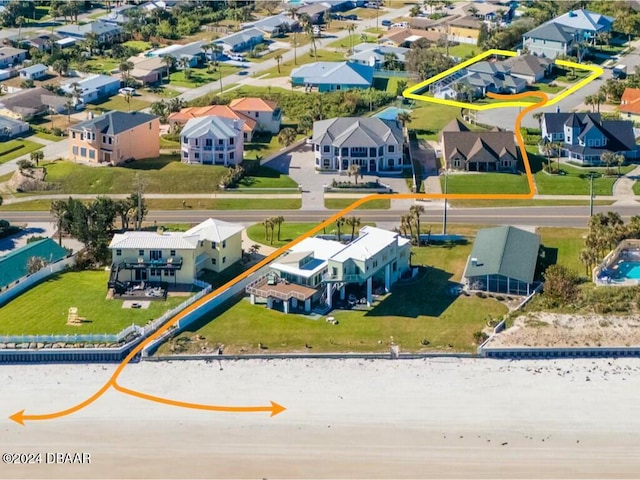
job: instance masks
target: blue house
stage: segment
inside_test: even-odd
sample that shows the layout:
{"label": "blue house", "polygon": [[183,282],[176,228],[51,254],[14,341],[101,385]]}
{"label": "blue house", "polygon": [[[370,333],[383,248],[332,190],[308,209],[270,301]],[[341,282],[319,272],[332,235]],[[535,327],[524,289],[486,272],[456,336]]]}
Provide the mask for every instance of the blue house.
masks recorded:
{"label": "blue house", "polygon": [[371,87],[373,82],[374,67],[346,61],[344,62],[318,62],[307,64],[295,69],[291,73],[291,81],[293,86],[303,86],[308,89],[316,88],[320,92],[354,89],[366,89]]}
{"label": "blue house", "polygon": [[259,44],[264,42],[264,37],[265,33],[257,28],[250,28],[216,40],[213,43],[220,45],[224,51],[239,52],[249,50]]}
{"label": "blue house", "polygon": [[[541,120],[542,134],[542,144],[559,144],[560,154],[572,161],[585,165],[598,165],[602,163],[601,157],[603,153],[610,152],[623,155],[627,159],[634,159],[638,157],[638,148],[636,144],[633,128],[633,122],[616,120],[602,120],[600,114],[596,113],[544,113]],[[557,154],[557,147],[553,153]]]}
{"label": "blue house", "polygon": [[61,86],[61,88],[66,94],[73,95],[74,91],[74,84],[78,84],[77,89],[81,91],[78,96],[78,103],[89,103],[99,101],[117,94],[120,87],[120,79],[104,75],[94,75],[76,82],[72,82]]}
{"label": "blue house", "polygon": [[77,39],[84,40],[87,34],[91,33],[96,35],[97,39],[100,44],[109,44],[121,37],[122,29],[119,25],[100,21],[94,21],[83,25],[67,25],[59,28],[55,31],[60,35]]}

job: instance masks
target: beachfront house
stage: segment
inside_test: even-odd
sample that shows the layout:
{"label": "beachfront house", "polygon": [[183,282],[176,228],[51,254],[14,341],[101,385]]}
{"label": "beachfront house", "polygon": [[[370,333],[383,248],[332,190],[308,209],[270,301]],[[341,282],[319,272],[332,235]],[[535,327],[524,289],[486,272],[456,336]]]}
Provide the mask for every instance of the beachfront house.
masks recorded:
{"label": "beachfront house", "polygon": [[401,124],[396,120],[390,120],[373,117],[342,117],[314,122],[311,143],[315,159],[315,169],[320,170],[332,170],[340,172],[346,172],[352,164],[360,165],[362,172],[373,172],[402,169],[404,161],[404,138]]}
{"label": "beachfront house", "polygon": [[246,288],[252,303],[265,302],[268,308],[280,309],[286,313],[294,311],[309,312],[314,308],[325,312],[333,308],[335,302],[346,302],[348,293],[351,297],[364,298],[367,305],[371,307],[374,292],[389,292],[393,284],[403,276],[409,269],[410,242],[397,233],[370,226],[361,227],[358,236],[346,245],[336,241],[316,238],[307,238],[270,264],[270,271],[249,284]]}
{"label": "beachfront house", "polygon": [[159,154],[159,117],[141,112],[129,112],[111,111],[69,127],[69,157],[75,161],[83,161],[93,163],[103,163],[113,165],[120,165],[128,161],[149,158],[157,158]]}
{"label": "beachfront house", "polygon": [[540,245],[540,236],[512,226],[501,226],[479,230],[475,240],[463,274],[465,285],[471,290],[520,295],[528,295],[536,288],[535,275]]}
{"label": "beachfront house", "polygon": [[249,118],[254,119],[256,123],[255,130],[258,132],[265,132],[275,134],[279,133],[282,119],[282,112],[275,102],[256,97],[242,97],[231,100],[229,107],[234,111],[242,114]]}
{"label": "beachfront house", "polygon": [[244,141],[242,120],[211,116],[189,119],[181,131],[181,162],[189,164],[202,164],[231,166],[239,164],[243,160]]}
{"label": "beachfront house", "polygon": [[118,293],[124,292],[128,288],[127,283],[154,282],[162,282],[172,285],[191,285],[204,270],[220,272],[234,264],[242,258],[241,238],[244,226],[210,218],[185,232],[167,232],[162,229],[155,231],[138,231],[115,234],[109,246],[112,256],[111,272],[108,286]]}

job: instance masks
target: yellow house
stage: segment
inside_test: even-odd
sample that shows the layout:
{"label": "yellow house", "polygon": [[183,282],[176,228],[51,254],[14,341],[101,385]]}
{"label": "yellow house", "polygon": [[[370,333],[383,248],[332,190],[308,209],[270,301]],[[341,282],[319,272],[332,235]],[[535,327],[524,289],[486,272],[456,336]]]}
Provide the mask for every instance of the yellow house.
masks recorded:
{"label": "yellow house", "polygon": [[114,165],[118,165],[132,159],[154,158],[159,156],[159,117],[141,112],[130,112],[110,111],[100,116],[84,121],[69,128],[69,158],[93,163],[108,163]]}
{"label": "yellow house", "polygon": [[472,44],[477,45],[481,30],[482,22],[470,16],[466,16],[449,22],[446,28],[449,40],[461,43]]}
{"label": "yellow house", "polygon": [[171,285],[192,284],[203,270],[222,271],[242,258],[242,244],[241,236],[244,226],[217,220],[209,219],[185,232],[165,232],[160,229],[155,232],[128,232],[114,235],[109,247],[112,254],[112,262],[109,286],[119,293],[127,287],[126,282],[137,283],[146,281],[153,282],[164,282]]}

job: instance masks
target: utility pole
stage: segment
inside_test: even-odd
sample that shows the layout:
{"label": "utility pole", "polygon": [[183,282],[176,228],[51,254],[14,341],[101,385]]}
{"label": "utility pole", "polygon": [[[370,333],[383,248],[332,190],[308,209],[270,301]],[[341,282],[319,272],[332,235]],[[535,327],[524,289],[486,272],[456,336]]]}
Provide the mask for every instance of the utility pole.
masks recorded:
{"label": "utility pole", "polygon": [[594,195],[593,184],[594,174],[590,172],[590,216],[591,218],[594,214]]}
{"label": "utility pole", "polygon": [[443,218],[443,223],[442,234],[446,236],[447,228],[447,214],[448,200],[446,196],[448,192],[448,175],[446,169],[444,174],[445,180],[445,187],[444,191],[445,195],[444,205]]}
{"label": "utility pole", "polygon": [[142,185],[139,173],[136,177],[137,181],[137,221],[136,230],[141,230],[142,214]]}

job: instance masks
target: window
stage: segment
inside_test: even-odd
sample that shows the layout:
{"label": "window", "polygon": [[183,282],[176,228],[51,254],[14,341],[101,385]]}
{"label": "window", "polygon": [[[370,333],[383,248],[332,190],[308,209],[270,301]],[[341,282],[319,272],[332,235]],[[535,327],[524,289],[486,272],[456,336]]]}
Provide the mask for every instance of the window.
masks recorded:
{"label": "window", "polygon": [[232,145],[234,145],[234,138],[230,138],[229,140],[229,144]]}
{"label": "window", "polygon": [[184,144],[188,144],[188,139],[185,135],[183,138],[183,142]]}
{"label": "window", "polygon": [[329,145],[324,145],[323,148],[323,153],[330,153],[331,150]]}
{"label": "window", "polygon": [[170,250],[170,256],[172,256],[172,257],[176,255],[176,250]]}
{"label": "window", "polygon": [[94,140],[96,139],[96,135],[94,131],[91,135],[91,139]]}
{"label": "window", "polygon": [[223,160],[224,156],[221,152],[219,155],[218,153],[218,158],[219,160]]}
{"label": "window", "polygon": [[84,139],[84,134],[81,133],[80,136],[80,140],[83,141]]}
{"label": "window", "polygon": [[600,139],[595,139],[594,141],[594,145],[596,146],[600,146]]}
{"label": "window", "polygon": [[183,158],[187,158],[188,157],[188,153],[187,151],[183,151]]}
{"label": "window", "polygon": [[195,159],[199,159],[200,157],[200,156],[199,152],[194,152],[194,157]]}
{"label": "window", "polygon": [[341,148],[341,156],[345,157],[348,156],[348,148]]}
{"label": "window", "polygon": [[144,256],[144,250],[139,250],[138,255],[140,256]]}
{"label": "window", "polygon": [[223,256],[222,261],[223,264],[226,263],[226,257],[224,257]]}
{"label": "window", "polygon": [[222,146],[224,142],[223,141],[222,139],[218,139],[217,141],[217,145]]}
{"label": "window", "polygon": [[78,155],[78,146],[73,146],[72,149],[73,155],[76,156]]}
{"label": "window", "polygon": [[395,159],[391,158],[389,159],[388,160],[388,166],[390,167],[394,167],[394,160]]}
{"label": "window", "polygon": [[72,138],[75,139],[76,137],[76,132],[72,132]]}
{"label": "window", "polygon": [[86,157],[87,155],[87,149],[85,147],[81,147],[80,152],[81,157]]}
{"label": "window", "polygon": [[384,147],[382,146],[383,147],[379,147],[378,152],[378,156],[383,156],[384,154]]}
{"label": "window", "polygon": [[104,134],[102,137],[102,141],[103,143],[107,143],[107,138]]}
{"label": "window", "polygon": [[234,160],[235,156],[235,152],[230,152],[229,154],[229,158],[230,160]]}
{"label": "window", "polygon": [[592,139],[588,139],[588,146],[593,146],[594,144],[594,140]]}
{"label": "window", "polygon": [[243,137],[245,141],[248,139],[248,136],[246,132],[244,132]]}
{"label": "window", "polygon": [[393,145],[389,145],[388,148],[388,152],[391,153],[395,153],[395,146]]}
{"label": "window", "polygon": [[217,261],[216,263],[216,258],[212,258],[211,261],[212,259],[212,264],[215,265],[216,265]]}
{"label": "window", "polygon": [[197,137],[195,140],[194,138],[194,144],[195,146],[199,146]]}
{"label": "window", "polygon": [[121,249],[117,249],[116,252],[116,256],[120,256],[122,255],[122,251]]}
{"label": "window", "polygon": [[226,248],[226,241],[225,239],[222,243],[222,247],[223,249]]}
{"label": "window", "polygon": [[95,159],[95,150],[89,150],[89,158],[91,159]]}
{"label": "window", "polygon": [[216,249],[217,247],[217,243],[212,241],[211,243],[211,247],[212,249]]}
{"label": "window", "polygon": [[255,118],[258,118],[259,116],[259,112],[255,112]]}
{"label": "window", "polygon": [[320,146],[319,144],[315,144],[315,151],[320,151]]}
{"label": "window", "polygon": [[153,123],[149,122],[149,130],[152,130],[152,124]]}
{"label": "window", "polygon": [[164,271],[164,275],[167,276],[175,276],[175,272],[173,270],[169,269],[165,269]]}
{"label": "window", "polygon": [[210,147],[214,144],[213,143],[212,139],[205,139],[205,146]]}

